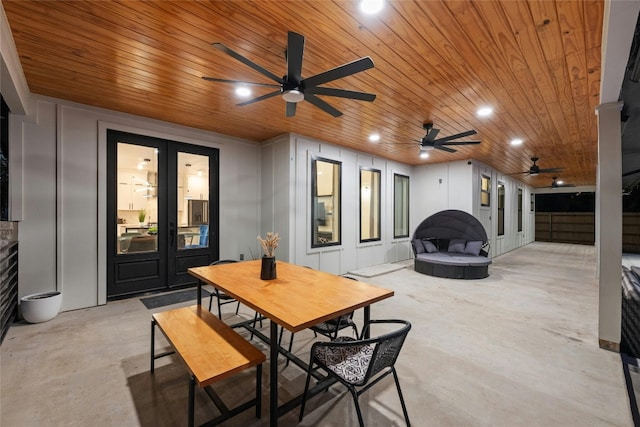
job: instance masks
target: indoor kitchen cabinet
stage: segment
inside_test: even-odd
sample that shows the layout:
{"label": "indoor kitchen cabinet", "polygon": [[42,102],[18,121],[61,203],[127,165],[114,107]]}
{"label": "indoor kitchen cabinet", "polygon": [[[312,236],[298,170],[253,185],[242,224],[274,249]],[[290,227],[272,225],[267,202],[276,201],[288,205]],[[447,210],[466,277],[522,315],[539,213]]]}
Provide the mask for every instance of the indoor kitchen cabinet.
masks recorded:
{"label": "indoor kitchen cabinet", "polygon": [[118,193],[117,197],[118,201],[118,210],[141,210],[146,208],[150,186],[147,180],[147,173],[134,170],[122,170],[118,172]]}

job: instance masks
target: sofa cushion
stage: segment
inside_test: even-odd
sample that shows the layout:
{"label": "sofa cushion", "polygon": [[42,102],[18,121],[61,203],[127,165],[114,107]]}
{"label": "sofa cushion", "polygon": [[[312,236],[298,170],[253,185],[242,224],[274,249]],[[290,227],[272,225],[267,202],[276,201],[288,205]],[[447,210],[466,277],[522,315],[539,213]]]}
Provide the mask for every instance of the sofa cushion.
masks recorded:
{"label": "sofa cushion", "polygon": [[481,248],[482,248],[484,242],[480,241],[468,241],[465,246],[464,253],[472,255],[479,256]]}
{"label": "sofa cushion", "polygon": [[434,253],[438,252],[438,248],[430,241],[428,240],[426,240],[422,242],[422,243],[426,252],[429,253]]}
{"label": "sofa cushion", "polygon": [[466,242],[464,239],[452,239],[449,241],[448,252],[453,253],[463,253],[465,252],[465,248]]}
{"label": "sofa cushion", "polygon": [[418,239],[414,239],[412,243],[415,250],[415,253],[418,254],[425,253],[425,248],[423,244],[422,240]]}

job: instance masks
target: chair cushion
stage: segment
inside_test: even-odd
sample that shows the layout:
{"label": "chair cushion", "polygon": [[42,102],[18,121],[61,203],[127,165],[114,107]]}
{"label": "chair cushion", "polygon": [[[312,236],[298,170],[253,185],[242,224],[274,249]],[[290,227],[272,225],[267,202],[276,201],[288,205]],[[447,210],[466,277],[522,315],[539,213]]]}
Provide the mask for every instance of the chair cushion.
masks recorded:
{"label": "chair cushion", "polygon": [[[329,346],[317,346],[314,356],[319,362],[322,365],[349,383],[356,384],[364,380],[371,360],[374,349],[372,345],[359,345],[339,347],[333,347]],[[334,342],[339,342],[354,341],[352,337],[342,336],[337,338]]]}
{"label": "chair cushion", "polygon": [[466,241],[463,239],[452,239],[449,241],[448,252],[453,253],[464,253]]}
{"label": "chair cushion", "polygon": [[414,239],[413,241],[413,245],[415,249],[415,253],[418,254],[423,253],[425,252],[425,248],[423,244],[422,240],[418,239]]}
{"label": "chair cushion", "polygon": [[468,241],[466,244],[464,251],[465,254],[469,254],[477,256],[479,256],[483,243],[482,241]]}
{"label": "chair cushion", "polygon": [[434,253],[438,252],[438,248],[430,241],[426,240],[422,242],[424,246],[425,251],[428,253]]}

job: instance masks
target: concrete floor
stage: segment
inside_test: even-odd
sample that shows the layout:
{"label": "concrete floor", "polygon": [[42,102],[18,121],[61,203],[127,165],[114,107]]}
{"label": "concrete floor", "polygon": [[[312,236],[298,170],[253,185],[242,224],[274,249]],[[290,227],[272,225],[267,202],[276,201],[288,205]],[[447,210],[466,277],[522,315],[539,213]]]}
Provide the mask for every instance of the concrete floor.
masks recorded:
{"label": "concrete floor", "polygon": [[[469,281],[433,278],[414,272],[411,267],[365,280],[395,290],[395,296],[372,306],[372,318],[405,318],[414,324],[396,366],[413,426],[633,426],[619,354],[597,348],[598,285],[595,276],[595,248],[587,246],[535,243],[496,258],[487,279]],[[0,349],[1,375],[0,425],[5,426],[186,426],[187,374],[182,364],[171,357],[159,361],[154,376],[149,373],[150,312],[137,298],[109,303],[105,306],[62,313],[52,321],[40,324],[13,324]],[[296,410],[279,419],[282,426],[337,426],[358,425],[351,397],[337,384],[309,402],[304,422],[298,423]],[[388,377],[361,397],[367,426],[405,425],[392,378]],[[255,377],[252,370],[218,385],[217,389],[229,403],[250,395]],[[303,391],[305,375],[301,370],[280,360],[280,398]],[[268,426],[268,362],[263,373],[263,418],[257,421],[250,410],[223,424],[230,426]],[[218,413],[198,389],[196,422],[203,422]],[[306,360],[313,335],[305,331],[296,335],[293,350]],[[229,305],[223,319],[236,320]],[[253,315],[247,308],[240,309],[244,318]],[[268,354],[267,347],[256,342]]]}

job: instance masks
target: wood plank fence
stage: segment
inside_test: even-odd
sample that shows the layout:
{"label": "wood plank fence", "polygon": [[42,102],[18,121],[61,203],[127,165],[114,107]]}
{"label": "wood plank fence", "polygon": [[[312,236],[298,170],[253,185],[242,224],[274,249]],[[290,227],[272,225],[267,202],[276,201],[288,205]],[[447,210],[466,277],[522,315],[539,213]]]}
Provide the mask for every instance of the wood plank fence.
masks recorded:
{"label": "wood plank fence", "polygon": [[[557,212],[542,212],[535,214],[535,241],[583,244],[592,246],[595,242],[595,213]],[[623,252],[628,253],[640,253],[640,213],[623,213]]]}

